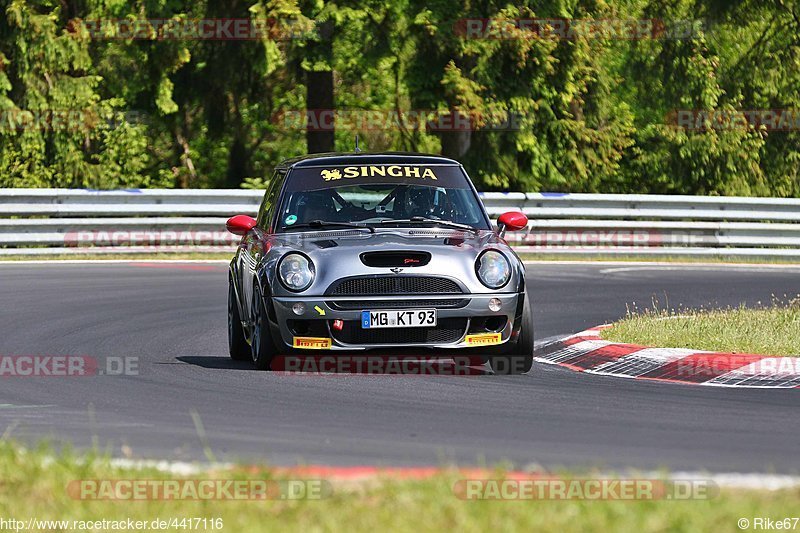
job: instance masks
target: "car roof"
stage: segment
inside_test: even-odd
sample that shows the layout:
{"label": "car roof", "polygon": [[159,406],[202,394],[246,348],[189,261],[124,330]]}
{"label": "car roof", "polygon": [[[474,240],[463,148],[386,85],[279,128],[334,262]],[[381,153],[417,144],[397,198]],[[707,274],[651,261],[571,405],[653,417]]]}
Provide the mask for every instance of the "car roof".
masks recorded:
{"label": "car roof", "polygon": [[411,164],[460,165],[460,163],[452,159],[435,155],[405,152],[358,153],[333,152],[313,154],[288,159],[279,164],[277,168],[295,168],[321,166],[340,166],[374,164]]}

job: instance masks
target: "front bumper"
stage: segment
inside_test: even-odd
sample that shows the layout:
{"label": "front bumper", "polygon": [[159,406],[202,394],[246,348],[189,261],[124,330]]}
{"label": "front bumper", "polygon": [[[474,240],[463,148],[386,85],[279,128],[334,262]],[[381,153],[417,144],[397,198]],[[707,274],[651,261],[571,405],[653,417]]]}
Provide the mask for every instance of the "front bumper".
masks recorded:
{"label": "front bumper", "polygon": [[[273,297],[274,318],[283,348],[302,348],[336,350],[352,350],[412,348],[420,347],[448,349],[485,348],[506,343],[511,339],[518,316],[520,295],[516,293],[496,294],[464,294],[441,296],[422,295],[382,296],[307,296]],[[437,308],[437,326],[426,328],[396,328],[361,330],[361,310],[426,309]],[[299,316],[292,310],[295,303],[304,303],[306,312]],[[489,301],[494,298],[500,301],[500,310],[494,311],[489,310]],[[344,321],[343,330],[336,330],[333,326],[334,319]],[[316,339],[307,342],[303,339]]]}

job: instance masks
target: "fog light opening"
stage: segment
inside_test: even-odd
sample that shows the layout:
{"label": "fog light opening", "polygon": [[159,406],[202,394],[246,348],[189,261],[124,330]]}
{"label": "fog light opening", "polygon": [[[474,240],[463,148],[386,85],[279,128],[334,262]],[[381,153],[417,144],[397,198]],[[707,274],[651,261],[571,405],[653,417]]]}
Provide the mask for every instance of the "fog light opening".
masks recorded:
{"label": "fog light opening", "polygon": [[488,317],[483,327],[489,332],[498,332],[502,331],[505,327],[508,319],[504,316]]}
{"label": "fog light opening", "polygon": [[501,310],[502,304],[501,300],[497,298],[491,298],[488,303],[488,308],[493,312],[497,312]]}
{"label": "fog light opening", "polygon": [[309,335],[310,331],[310,320],[288,320],[287,325],[292,333],[297,336]]}
{"label": "fog light opening", "polygon": [[299,316],[303,315],[306,311],[306,307],[305,303],[299,302],[294,304],[293,303],[292,310],[295,314]]}

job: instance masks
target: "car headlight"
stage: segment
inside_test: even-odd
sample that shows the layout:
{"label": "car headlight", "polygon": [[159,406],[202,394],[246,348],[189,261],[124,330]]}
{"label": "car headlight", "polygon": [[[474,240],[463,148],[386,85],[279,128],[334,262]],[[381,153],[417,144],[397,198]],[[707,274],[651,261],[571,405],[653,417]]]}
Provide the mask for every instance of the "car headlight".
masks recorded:
{"label": "car headlight", "polygon": [[482,253],[478,258],[476,264],[476,272],[479,279],[486,287],[493,289],[498,289],[504,286],[510,278],[511,270],[509,262],[503,254],[494,250],[489,250]]}
{"label": "car headlight", "polygon": [[313,282],[315,275],[314,264],[305,256],[298,253],[287,253],[280,261],[278,267],[278,272],[280,280],[287,289],[294,292],[299,292],[308,288]]}

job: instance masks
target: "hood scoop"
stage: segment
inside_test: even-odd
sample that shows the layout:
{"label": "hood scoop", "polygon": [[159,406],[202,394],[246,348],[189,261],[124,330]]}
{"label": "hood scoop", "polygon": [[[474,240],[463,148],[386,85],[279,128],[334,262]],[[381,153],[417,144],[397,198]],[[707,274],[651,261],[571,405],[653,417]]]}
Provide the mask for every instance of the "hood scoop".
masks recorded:
{"label": "hood scoop", "polygon": [[465,240],[464,238],[457,238],[449,237],[443,240],[445,245],[454,246],[458,247],[464,244]]}
{"label": "hood scoop", "polygon": [[378,251],[374,252],[365,252],[360,255],[360,259],[364,265],[371,267],[385,268],[390,267],[413,267],[424,266],[430,262],[431,256],[430,252],[414,251]]}

